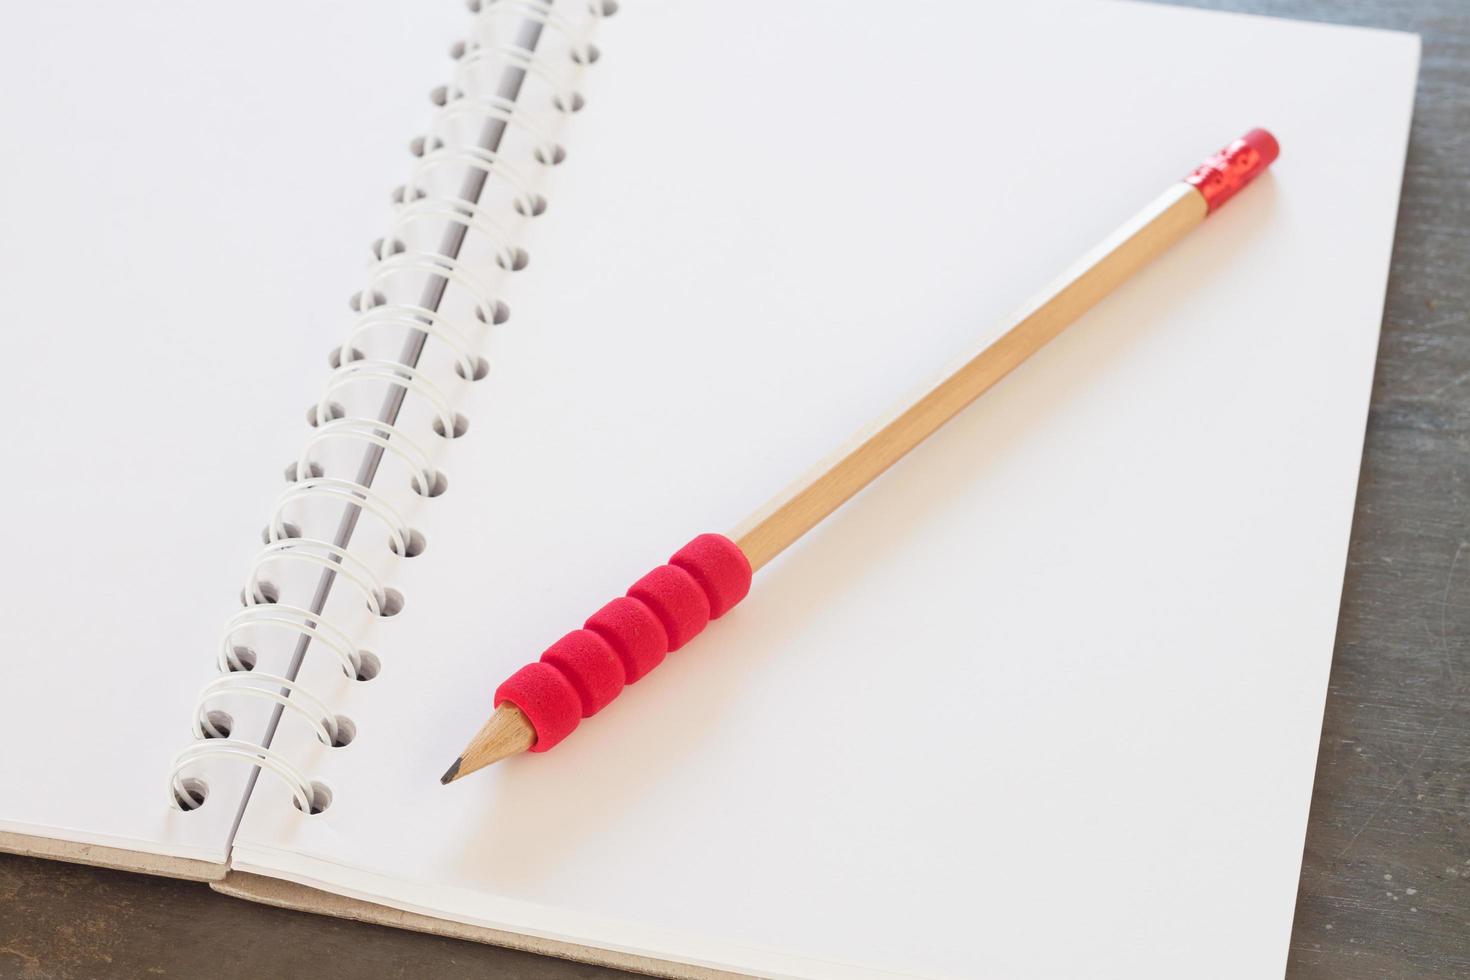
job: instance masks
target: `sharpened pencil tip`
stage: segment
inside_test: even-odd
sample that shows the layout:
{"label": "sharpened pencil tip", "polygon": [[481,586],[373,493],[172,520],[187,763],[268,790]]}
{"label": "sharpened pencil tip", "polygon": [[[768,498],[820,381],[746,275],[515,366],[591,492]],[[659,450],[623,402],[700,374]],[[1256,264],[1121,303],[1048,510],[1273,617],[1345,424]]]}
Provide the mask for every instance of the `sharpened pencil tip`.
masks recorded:
{"label": "sharpened pencil tip", "polygon": [[496,708],[494,714],[484,725],[441,779],[441,783],[448,784],[513,755],[529,750],[536,742],[535,729],[521,710],[509,702],[504,702]]}

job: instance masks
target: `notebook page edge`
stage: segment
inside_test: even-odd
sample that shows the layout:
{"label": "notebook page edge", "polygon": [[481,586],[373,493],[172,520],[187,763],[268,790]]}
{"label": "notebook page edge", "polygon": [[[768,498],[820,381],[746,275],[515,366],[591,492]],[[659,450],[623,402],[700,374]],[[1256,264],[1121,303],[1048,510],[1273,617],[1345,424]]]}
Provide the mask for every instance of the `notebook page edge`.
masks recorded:
{"label": "notebook page edge", "polygon": [[731,973],[504,930],[468,924],[384,905],[273,875],[233,869],[210,885],[212,889],[224,895],[277,907],[476,942],[579,962],[678,980],[722,980],[745,975]]}
{"label": "notebook page edge", "polygon": [[64,838],[38,832],[49,828],[34,828],[35,833],[12,825],[0,824],[0,852],[16,855],[187,880],[218,881],[229,872],[228,855],[215,859],[199,856],[180,855],[149,847],[150,842],[112,838],[94,834],[78,834]]}
{"label": "notebook page edge", "polygon": [[[1402,205],[1403,185],[1407,177],[1407,159],[1411,138],[1423,52],[1422,38],[1418,33],[1352,26],[1352,30],[1367,31],[1392,37],[1411,49],[1411,63],[1403,77],[1405,107],[1400,115],[1400,132],[1395,135],[1398,151],[1400,179],[1394,187],[1392,197],[1394,209],[1393,232],[1383,246],[1382,272],[1379,283],[1377,344],[1381,345],[1384,320],[1387,315],[1388,287],[1393,268],[1393,255],[1398,226],[1397,214]],[[1363,465],[1368,423],[1372,405],[1373,387],[1377,372],[1377,356],[1370,365],[1365,386],[1368,393],[1361,406],[1359,421],[1360,438],[1358,462],[1353,475],[1352,507],[1355,513]],[[1350,552],[1353,518],[1349,518],[1349,531],[1341,540],[1338,611],[1339,623],[1341,618],[1342,594],[1346,587],[1346,573]],[[1328,658],[1315,715],[1317,730],[1321,731],[1330,690],[1330,671],[1335,655]],[[1301,845],[1298,868],[1303,865],[1310,819],[1310,796],[1300,815],[1298,835]],[[1312,786],[1315,795],[1315,773],[1321,754],[1321,738],[1313,755]],[[1300,870],[1290,897],[1294,909],[1301,891]],[[1281,950],[1280,967],[1283,973],[1288,968],[1290,945]],[[1334,632],[1334,654],[1337,639]]]}
{"label": "notebook page edge", "polygon": [[[474,898],[489,911],[483,917],[441,913],[433,907],[390,894],[408,883],[322,860],[257,846],[237,846],[226,883],[244,875],[233,888],[240,892],[266,893],[260,881],[280,881],[296,887],[280,890],[306,910],[339,914],[330,909],[371,907],[372,915],[404,919],[404,928],[436,932],[498,945],[515,945],[492,937],[517,938],[528,944],[544,945],[547,954],[569,959],[581,959],[562,950],[611,956],[627,962],[663,964],[696,971],[691,977],[759,975],[777,980],[838,977],[854,980],[887,980],[928,975],[887,971],[858,964],[819,959],[619,921],[592,915],[576,915],[569,921],[563,910],[481,895]],[[424,885],[425,892],[437,892],[440,886]],[[438,928],[420,928],[436,922],[444,924]]]}

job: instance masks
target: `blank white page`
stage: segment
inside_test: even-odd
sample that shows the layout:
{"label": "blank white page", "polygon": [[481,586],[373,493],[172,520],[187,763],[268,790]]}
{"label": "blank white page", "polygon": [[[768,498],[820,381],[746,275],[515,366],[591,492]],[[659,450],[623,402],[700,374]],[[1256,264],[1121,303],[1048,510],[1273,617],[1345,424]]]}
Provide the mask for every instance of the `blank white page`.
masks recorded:
{"label": "blank white page", "polygon": [[[359,736],[341,751],[278,742],[334,791],[331,809],[304,817],[272,780],[250,799],[233,866],[468,923],[769,976],[1231,977],[1280,975],[1285,962],[1417,68],[1415,37],[1124,3],[626,2],[609,22],[524,272],[506,295],[517,317],[496,335],[421,556],[396,581],[408,604],[381,636],[382,675],[343,695]],[[726,530],[891,403],[990,337],[1007,313],[1209,153],[1258,124],[1280,137],[1282,158],[1263,178],[757,576],[749,599],[548,754],[521,757],[444,789],[437,778],[489,712],[493,687],[698,532]],[[307,657],[325,684],[336,666]]]}
{"label": "blank white page", "polygon": [[[447,77],[446,49],[465,16],[451,5],[276,2],[235,7],[175,2],[30,4],[10,12],[0,43],[0,126],[8,136],[0,162],[0,276],[7,307],[4,337],[9,368],[0,390],[6,460],[0,498],[10,541],[0,572],[5,611],[0,627],[0,832],[222,862],[249,769],[228,763],[206,773],[207,805],[187,815],[168,805],[169,760],[192,739],[189,708],[212,675],[220,629],[233,610],[272,501],[305,433],[304,411],[326,375],[326,355],[351,321],[346,298],[361,287],[371,241],[385,229],[391,191],[408,170],[407,142],[427,120],[429,89]],[[236,734],[257,737],[264,716],[236,707]]]}

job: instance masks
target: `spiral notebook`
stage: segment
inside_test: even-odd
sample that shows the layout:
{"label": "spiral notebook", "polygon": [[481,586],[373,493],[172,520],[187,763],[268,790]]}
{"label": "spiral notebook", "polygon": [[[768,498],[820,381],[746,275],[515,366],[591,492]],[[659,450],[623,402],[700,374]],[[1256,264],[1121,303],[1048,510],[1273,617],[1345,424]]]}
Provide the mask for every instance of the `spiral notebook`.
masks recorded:
{"label": "spiral notebook", "polygon": [[[965,4],[486,0],[473,4],[322,1],[249,5],[32,3],[0,38],[1,118],[12,137],[0,165],[0,267],[8,302],[5,607],[0,718],[0,848],[196,879],[248,898],[678,976],[1263,976],[1285,961],[1416,75],[1416,37],[1120,2]],[[1211,149],[1255,124],[1277,132],[1284,154],[1266,177],[771,567],[746,603],[549,755],[513,761],[445,789],[436,778],[487,713],[494,683],[691,535],[731,524],[872,415],[978,342],[1005,313]]]}

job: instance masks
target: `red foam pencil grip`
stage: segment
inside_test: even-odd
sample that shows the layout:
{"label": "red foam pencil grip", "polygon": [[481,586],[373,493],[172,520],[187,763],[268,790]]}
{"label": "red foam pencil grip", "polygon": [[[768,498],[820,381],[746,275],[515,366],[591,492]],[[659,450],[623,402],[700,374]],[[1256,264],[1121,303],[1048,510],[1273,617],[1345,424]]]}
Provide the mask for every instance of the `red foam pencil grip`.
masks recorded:
{"label": "red foam pencil grip", "polygon": [[591,616],[581,629],[570,632],[546,650],[538,662],[526,665],[508,678],[494,693],[495,707],[507,701],[519,708],[537,732],[532,752],[548,751],[570,734],[584,717],[590,717],[611,702],[627,684],[634,683],[703,630],[710,620],[720,617],[744,598],[751,584],[752,569],[744,553],[729,539],[717,534],[700,535],[630,587],[626,595],[613,600]]}

